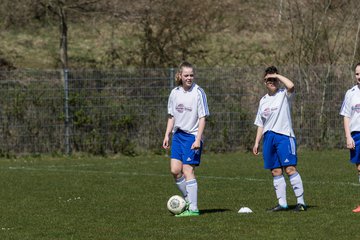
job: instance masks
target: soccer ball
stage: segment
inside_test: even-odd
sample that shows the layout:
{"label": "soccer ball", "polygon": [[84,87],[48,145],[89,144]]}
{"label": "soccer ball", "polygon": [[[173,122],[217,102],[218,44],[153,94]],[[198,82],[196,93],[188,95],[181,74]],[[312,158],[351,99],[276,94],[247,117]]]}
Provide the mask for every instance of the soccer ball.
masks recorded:
{"label": "soccer ball", "polygon": [[167,207],[170,212],[174,214],[179,214],[183,212],[185,210],[186,206],[186,202],[184,198],[178,195],[173,195],[175,196],[170,197],[167,203]]}

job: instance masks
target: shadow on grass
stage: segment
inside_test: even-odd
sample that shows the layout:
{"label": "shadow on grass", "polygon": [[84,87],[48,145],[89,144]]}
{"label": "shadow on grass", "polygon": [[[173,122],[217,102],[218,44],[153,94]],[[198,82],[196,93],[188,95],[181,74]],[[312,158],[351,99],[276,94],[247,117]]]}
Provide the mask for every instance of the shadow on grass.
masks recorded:
{"label": "shadow on grass", "polygon": [[[308,205],[306,206],[308,211],[310,209],[313,208],[317,208],[317,206],[313,205]],[[290,205],[288,206],[290,211],[295,209],[296,205]]]}
{"label": "shadow on grass", "polygon": [[223,212],[232,211],[229,209],[201,209],[200,211],[201,215],[206,214],[218,213]]}

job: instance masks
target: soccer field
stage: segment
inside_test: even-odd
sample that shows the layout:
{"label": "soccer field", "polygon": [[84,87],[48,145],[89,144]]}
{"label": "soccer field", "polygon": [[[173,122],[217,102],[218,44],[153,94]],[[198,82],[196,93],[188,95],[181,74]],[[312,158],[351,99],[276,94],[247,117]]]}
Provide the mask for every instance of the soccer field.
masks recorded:
{"label": "soccer field", "polygon": [[[12,159],[0,159],[1,196],[0,201],[0,239],[173,239],[356,239],[360,214],[355,214],[350,211],[360,202],[360,187],[355,167],[348,162],[348,150],[333,150],[329,151],[299,151],[299,170],[303,180],[308,211],[298,213],[291,211],[275,213],[266,212],[266,209],[277,204],[270,173],[263,169],[261,156],[256,157],[249,153],[215,154],[203,154],[201,166],[196,170],[199,186],[199,207],[202,214],[198,217],[186,218],[174,218],[166,208],[166,202],[170,196],[179,193],[169,172],[168,157],[158,155],[131,157],[91,157],[87,156],[22,158]],[[287,177],[288,187],[288,204],[294,206],[296,201]],[[250,208],[255,212],[250,214],[239,214],[238,210],[245,206]]]}

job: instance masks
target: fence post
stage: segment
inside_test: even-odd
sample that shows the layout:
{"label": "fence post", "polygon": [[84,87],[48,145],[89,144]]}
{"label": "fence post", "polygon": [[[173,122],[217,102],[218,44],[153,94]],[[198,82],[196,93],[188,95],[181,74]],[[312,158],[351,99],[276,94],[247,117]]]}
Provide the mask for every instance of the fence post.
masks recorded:
{"label": "fence post", "polygon": [[71,154],[70,139],[70,135],[69,116],[69,97],[68,78],[68,69],[64,69],[64,91],[65,97],[64,101],[65,119],[65,123],[64,121],[65,127],[65,152],[68,156],[69,155]]}
{"label": "fence post", "polygon": [[174,68],[170,68],[169,77],[169,85],[170,89],[173,89],[174,87]]}

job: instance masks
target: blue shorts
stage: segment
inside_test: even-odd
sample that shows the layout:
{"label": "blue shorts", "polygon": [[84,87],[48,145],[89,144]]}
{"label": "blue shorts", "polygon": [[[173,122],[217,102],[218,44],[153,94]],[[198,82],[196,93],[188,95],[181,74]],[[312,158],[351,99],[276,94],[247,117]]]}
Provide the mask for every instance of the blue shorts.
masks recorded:
{"label": "blue shorts", "polygon": [[279,168],[289,166],[297,166],[296,142],[295,138],[280,134],[271,131],[267,131],[264,135],[263,143],[263,147],[264,169],[270,169]]}
{"label": "blue shorts", "polygon": [[191,147],[195,140],[195,135],[187,133],[183,131],[179,130],[177,130],[174,134],[172,139],[171,152],[171,157],[172,159],[176,159],[182,161],[183,164],[186,164],[198,166],[200,163],[201,153],[203,144],[201,140],[201,143],[200,148],[195,150],[191,149]]}
{"label": "blue shorts", "polygon": [[356,164],[360,164],[360,132],[352,132],[351,135],[355,143],[355,149],[352,150],[351,148],[350,152],[350,162]]}

